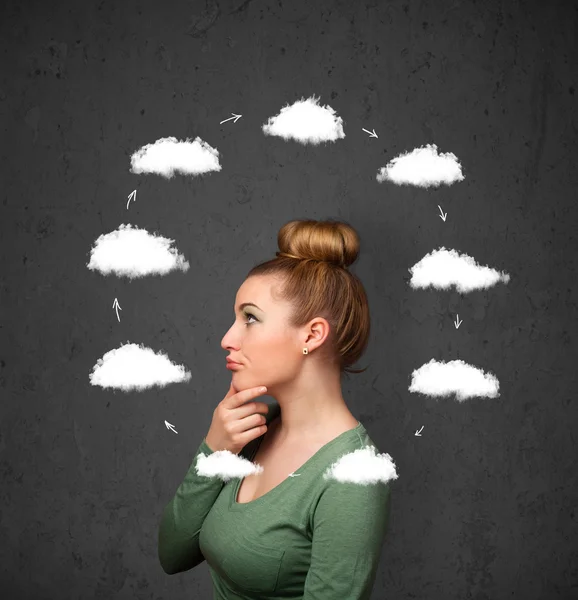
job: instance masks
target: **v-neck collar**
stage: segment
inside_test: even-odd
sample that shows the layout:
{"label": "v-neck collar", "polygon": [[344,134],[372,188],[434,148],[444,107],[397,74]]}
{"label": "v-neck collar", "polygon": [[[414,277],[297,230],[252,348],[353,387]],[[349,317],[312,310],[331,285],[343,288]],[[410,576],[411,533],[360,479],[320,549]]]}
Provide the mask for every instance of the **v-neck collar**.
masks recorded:
{"label": "v-neck collar", "polygon": [[[256,505],[276,494],[280,488],[283,488],[288,480],[294,479],[288,475],[286,478],[266,493],[251,501],[243,503],[237,501],[238,494],[241,483],[244,479],[239,477],[232,488],[232,493],[229,505],[230,509],[235,510],[243,510],[247,507]],[[357,426],[340,434],[325,444],[320,448],[306,461],[297,469],[292,473],[299,474],[307,468],[311,462],[318,459],[322,453],[339,441],[346,437],[357,435],[363,427],[362,423],[358,421]],[[261,445],[264,436],[263,435],[251,456],[251,461],[254,459]]]}

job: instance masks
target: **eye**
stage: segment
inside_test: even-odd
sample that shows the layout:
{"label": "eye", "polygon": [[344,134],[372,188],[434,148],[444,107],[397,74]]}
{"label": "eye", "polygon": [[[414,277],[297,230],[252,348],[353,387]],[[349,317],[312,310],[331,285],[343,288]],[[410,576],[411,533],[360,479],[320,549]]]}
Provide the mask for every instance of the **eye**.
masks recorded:
{"label": "eye", "polygon": [[[246,312],[245,314],[248,318],[252,318],[256,321],[258,320],[250,313]],[[246,326],[247,326],[253,323],[250,322],[245,322]]]}

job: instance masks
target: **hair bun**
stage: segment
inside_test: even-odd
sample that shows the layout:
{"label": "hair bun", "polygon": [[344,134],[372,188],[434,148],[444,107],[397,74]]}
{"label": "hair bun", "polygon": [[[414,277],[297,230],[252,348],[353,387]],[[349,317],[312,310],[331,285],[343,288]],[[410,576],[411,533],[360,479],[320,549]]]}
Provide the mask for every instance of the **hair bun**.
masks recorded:
{"label": "hair bun", "polygon": [[[320,347],[312,348],[313,352],[319,359],[320,368],[339,369],[340,374],[361,373],[368,369],[353,369],[352,365],[358,361],[367,348],[370,334],[370,319],[368,298],[361,280],[346,268],[358,258],[360,244],[359,238],[353,227],[346,222],[331,220],[293,220],[280,227],[277,238],[279,249],[277,257],[257,265],[250,270],[247,277],[271,277],[271,294],[274,299],[287,303],[292,308],[286,320],[290,328],[300,328],[309,324],[313,318],[323,317],[329,325],[329,334]],[[316,357],[308,360],[316,363]]]}
{"label": "hair bun", "polygon": [[280,251],[275,255],[301,260],[309,260],[327,262],[345,269],[357,259],[359,253],[360,243],[358,234],[352,226],[344,222],[333,220],[318,221],[314,220],[295,220],[289,222],[282,227],[278,235],[278,244]]}

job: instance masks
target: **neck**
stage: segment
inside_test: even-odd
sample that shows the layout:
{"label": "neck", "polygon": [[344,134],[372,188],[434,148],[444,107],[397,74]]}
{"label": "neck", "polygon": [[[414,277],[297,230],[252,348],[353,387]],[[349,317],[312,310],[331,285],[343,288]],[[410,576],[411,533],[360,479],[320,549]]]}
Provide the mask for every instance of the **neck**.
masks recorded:
{"label": "neck", "polygon": [[309,379],[309,381],[323,381],[322,385],[318,383],[300,386],[294,381],[269,388],[268,394],[278,402],[281,411],[279,420],[276,425],[276,436],[279,442],[289,443],[320,439],[328,432],[346,422],[351,422],[354,418],[343,397],[341,389],[340,374],[332,379]]}

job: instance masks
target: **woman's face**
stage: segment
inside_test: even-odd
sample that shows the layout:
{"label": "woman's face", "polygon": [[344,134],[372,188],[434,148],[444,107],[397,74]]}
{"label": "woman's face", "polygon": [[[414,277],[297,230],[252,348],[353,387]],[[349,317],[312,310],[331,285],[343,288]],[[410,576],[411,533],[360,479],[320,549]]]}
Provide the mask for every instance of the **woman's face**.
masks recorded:
{"label": "woman's face", "polygon": [[[242,364],[230,370],[236,388],[240,390],[262,385],[268,385],[291,379],[298,365],[302,344],[298,337],[299,331],[289,328],[288,321],[291,306],[271,298],[271,287],[276,282],[272,278],[258,277],[249,277],[239,289],[234,304],[235,321],[221,341],[222,348],[227,350],[231,359]],[[241,306],[250,302],[251,306]]]}

